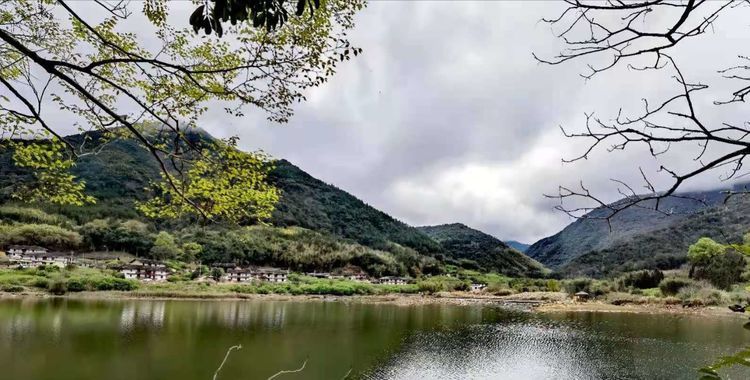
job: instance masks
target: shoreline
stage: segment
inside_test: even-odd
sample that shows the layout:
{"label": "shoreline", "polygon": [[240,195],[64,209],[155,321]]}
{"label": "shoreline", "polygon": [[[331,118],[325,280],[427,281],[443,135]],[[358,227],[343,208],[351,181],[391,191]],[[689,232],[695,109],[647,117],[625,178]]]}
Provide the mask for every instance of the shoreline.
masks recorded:
{"label": "shoreline", "polygon": [[659,303],[615,305],[594,300],[586,302],[573,302],[563,293],[536,292],[515,294],[507,296],[481,295],[463,292],[439,293],[431,295],[419,294],[355,295],[348,296],[307,294],[303,295],[273,294],[209,293],[193,293],[161,295],[157,292],[86,291],[58,296],[43,292],[30,292],[16,293],[0,292],[0,300],[9,299],[64,299],[97,301],[118,300],[147,300],[222,301],[255,301],[259,300],[285,302],[336,302],[360,304],[383,304],[401,306],[442,305],[468,306],[473,305],[516,308],[539,314],[574,313],[623,313],[689,315],[702,316],[744,318],[746,314],[733,312],[725,306],[684,307]]}

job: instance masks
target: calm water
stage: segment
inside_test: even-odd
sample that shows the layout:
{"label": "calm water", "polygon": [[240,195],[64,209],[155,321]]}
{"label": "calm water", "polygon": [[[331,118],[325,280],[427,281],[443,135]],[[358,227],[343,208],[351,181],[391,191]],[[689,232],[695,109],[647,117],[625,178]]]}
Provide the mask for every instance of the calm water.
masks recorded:
{"label": "calm water", "polygon": [[[352,368],[351,378],[370,379],[668,379],[697,378],[695,368],[712,361],[715,356],[732,353],[750,344],[750,331],[742,328],[743,319],[653,315],[579,313],[540,315],[491,307],[438,305],[406,307],[387,305],[355,305],[333,302],[207,301],[82,301],[58,300],[0,300],[0,378],[17,380],[148,379],[210,380],[229,346],[241,344],[242,349],[231,354],[218,379],[265,379],[279,370],[297,368],[307,359],[305,371],[276,379],[340,379]],[[731,378],[750,378],[750,372],[733,372]]]}

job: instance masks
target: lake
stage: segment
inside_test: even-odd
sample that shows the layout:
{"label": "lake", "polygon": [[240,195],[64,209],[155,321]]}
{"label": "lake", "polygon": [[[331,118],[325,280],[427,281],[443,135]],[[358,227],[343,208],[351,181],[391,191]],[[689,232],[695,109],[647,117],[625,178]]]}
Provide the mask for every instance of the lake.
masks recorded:
{"label": "lake", "polygon": [[[231,345],[243,346],[231,354],[217,379],[265,379],[279,371],[298,368],[307,361],[302,372],[282,375],[275,379],[340,379],[350,372],[349,379],[668,379],[697,378],[696,368],[712,362],[716,356],[732,353],[750,345],[750,331],[742,329],[743,319],[691,316],[599,313],[570,313],[540,314],[489,306],[424,305],[406,306],[336,302],[234,301],[192,301],[122,300],[100,301],[61,299],[17,299],[0,301],[0,377],[13,380],[150,379],[210,380]],[[750,373],[736,370],[731,378],[750,378]]]}

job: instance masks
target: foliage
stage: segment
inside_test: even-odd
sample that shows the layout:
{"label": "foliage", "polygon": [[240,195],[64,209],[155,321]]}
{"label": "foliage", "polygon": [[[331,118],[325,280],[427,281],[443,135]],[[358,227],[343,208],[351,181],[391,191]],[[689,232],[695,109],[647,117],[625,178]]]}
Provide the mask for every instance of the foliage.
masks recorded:
{"label": "foliage", "polygon": [[688,261],[694,266],[707,266],[711,261],[711,259],[724,253],[726,248],[722,245],[707,237],[704,237],[699,239],[696,243],[690,246],[688,250]]}
{"label": "foliage", "polygon": [[0,206],[0,220],[8,222],[33,223],[53,225],[64,227],[68,227],[71,225],[71,221],[60,215],[47,213],[47,212],[34,208],[28,207],[21,207],[9,205]]}
{"label": "foliage", "polygon": [[[253,21],[272,28],[256,28],[246,22],[222,30],[220,21],[210,25],[209,30],[221,30],[224,39],[195,38],[191,29],[169,25],[166,21],[170,3],[164,0],[147,0],[142,11],[151,24],[146,28],[154,43],[142,44],[142,35],[128,31],[133,12],[126,2],[116,3],[94,2],[90,12],[80,13],[66,2],[11,0],[0,4],[0,84],[4,89],[0,98],[0,133],[6,141],[25,141],[15,148],[16,170],[31,169],[22,175],[12,196],[64,205],[80,205],[94,200],[84,192],[84,183],[72,174],[75,162],[97,154],[111,142],[132,138],[164,176],[170,192],[176,192],[186,203],[197,205],[203,201],[201,192],[187,195],[180,186],[194,187],[197,178],[183,178],[184,171],[197,161],[209,166],[192,172],[213,172],[220,178],[211,156],[194,145],[186,133],[196,130],[200,118],[212,106],[235,116],[244,116],[243,108],[249,106],[262,112],[273,122],[286,123],[293,114],[292,105],[305,99],[304,90],[324,84],[335,72],[338,64],[361,52],[347,41],[346,31],[354,26],[354,16],[365,4],[359,0],[330,0],[314,3],[320,6],[308,15],[281,22],[280,14],[252,13]],[[67,124],[99,134],[100,144],[63,137],[55,115],[63,112]],[[213,5],[230,4],[229,8],[213,7],[214,20],[245,20],[243,13],[224,12],[243,2],[221,0]],[[228,197],[222,196],[216,203],[198,213],[235,214],[238,196],[229,196],[230,204],[219,204]],[[185,211],[181,206],[168,211],[166,202],[151,212],[163,214]],[[252,3],[275,7],[280,1]],[[259,207],[268,213],[265,198]],[[55,113],[47,112],[46,108],[54,108]]]}
{"label": "foliage", "polygon": [[59,277],[50,281],[47,288],[49,292],[55,295],[64,295],[67,291],[67,285],[64,279]]}
{"label": "foliage", "polygon": [[470,283],[466,281],[454,277],[440,276],[433,276],[417,282],[417,286],[420,292],[435,293],[443,291],[465,291],[470,290]]}
{"label": "foliage", "polygon": [[447,256],[458,261],[456,264],[467,269],[479,269],[490,270],[509,275],[518,276],[541,276],[544,268],[538,263],[521,253],[517,251],[498,239],[477,230],[472,229],[462,224],[445,224],[447,225],[419,227],[419,230],[441,244]]}
{"label": "foliage", "polygon": [[644,289],[657,287],[664,278],[663,272],[659,270],[644,270],[640,271],[627,273],[618,279],[618,284],[621,289],[633,288]]}
{"label": "foliage", "polygon": [[42,224],[32,224],[4,225],[0,224],[0,246],[5,246],[14,244],[33,245],[40,245],[62,249],[72,249],[76,248],[81,244],[82,240],[81,236],[76,232],[57,226]]}
{"label": "foliage", "polygon": [[715,362],[708,366],[700,368],[698,372],[701,374],[700,380],[720,380],[721,377],[718,371],[737,365],[746,367],[750,367],[750,347],[748,347],[732,355],[723,356],[718,358]]}
{"label": "foliage", "polygon": [[694,284],[694,281],[685,278],[673,277],[669,277],[662,280],[659,284],[659,288],[663,294],[669,296],[673,296],[677,295],[682,288],[689,286]]}
{"label": "foliage", "polygon": [[745,257],[741,254],[734,251],[730,251],[723,254],[718,255],[711,258],[709,263],[702,269],[695,273],[695,277],[701,279],[706,279],[713,285],[720,289],[729,290],[733,284],[740,282],[742,274],[747,264]]}
{"label": "foliage", "polygon": [[582,291],[587,292],[591,292],[591,285],[594,280],[587,278],[575,278],[577,279],[567,280],[563,282],[563,288],[565,292],[571,295]]}
{"label": "foliage", "polygon": [[152,258],[159,260],[174,259],[182,255],[182,251],[175,241],[174,237],[169,233],[165,231],[161,231],[156,236],[153,246],[149,252]]}
{"label": "foliage", "polygon": [[21,168],[29,168],[33,173],[33,180],[19,183],[12,193],[14,198],[27,202],[46,203],[63,205],[67,204],[81,206],[87,203],[94,203],[96,199],[84,193],[85,181],[76,180],[75,176],[69,172],[75,162],[64,154],[64,144],[57,140],[41,143],[21,141],[21,142],[6,141],[5,144],[9,145],[13,152],[13,160],[15,165]]}
{"label": "foliage", "polygon": [[221,279],[224,275],[224,270],[220,268],[212,268],[210,274],[211,278],[215,280],[216,281],[220,281]]}
{"label": "foliage", "polygon": [[245,153],[236,149],[237,139],[232,138],[222,142],[216,141],[200,160],[192,162],[184,178],[169,178],[170,173],[162,173],[163,181],[156,185],[155,192],[158,196],[137,206],[146,216],[154,218],[177,218],[189,215],[194,215],[207,220],[228,221],[232,223],[251,222],[268,219],[279,198],[277,190],[267,183],[267,176],[272,167],[267,157],[258,153]]}

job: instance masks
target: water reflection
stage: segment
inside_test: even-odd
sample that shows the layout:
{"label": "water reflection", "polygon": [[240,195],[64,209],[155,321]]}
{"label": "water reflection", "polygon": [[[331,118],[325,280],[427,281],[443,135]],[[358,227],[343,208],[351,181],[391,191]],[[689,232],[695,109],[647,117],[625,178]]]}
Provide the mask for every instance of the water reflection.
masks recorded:
{"label": "water reflection", "polygon": [[[0,301],[0,366],[3,378],[23,380],[58,380],[101,379],[104,373],[108,379],[209,379],[228,347],[240,343],[244,348],[234,353],[222,371],[223,378],[264,379],[281,369],[297,367],[308,358],[304,374],[289,379],[328,379],[343,376],[351,367],[353,378],[372,379],[425,379],[694,378],[696,369],[719,355],[729,354],[750,344],[749,334],[737,334],[743,321],[694,317],[599,314],[559,314],[543,316],[510,310],[475,306],[462,307],[443,305],[403,307],[388,305],[366,305],[329,302],[207,301],[81,301],[63,300]],[[750,378],[746,372],[734,378]]]}

